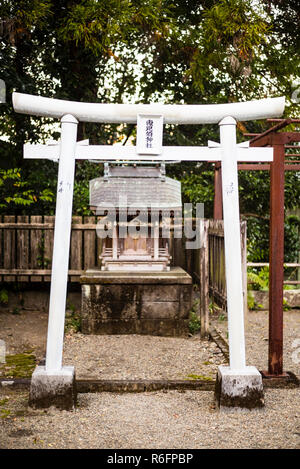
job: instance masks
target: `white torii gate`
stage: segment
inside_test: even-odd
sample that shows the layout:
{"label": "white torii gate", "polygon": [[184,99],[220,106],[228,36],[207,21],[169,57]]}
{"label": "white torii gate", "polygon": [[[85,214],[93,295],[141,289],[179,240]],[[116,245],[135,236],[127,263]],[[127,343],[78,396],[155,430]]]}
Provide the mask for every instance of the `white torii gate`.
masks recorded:
{"label": "white torii gate", "polygon": [[[17,93],[13,93],[13,104],[16,112],[33,115],[57,118],[61,119],[61,140],[55,144],[45,145],[24,144],[24,158],[45,158],[59,162],[51,284],[45,373],[49,375],[63,375],[62,360],[69,250],[71,227],[75,159],[145,161],[221,161],[222,173],[225,257],[230,363],[230,371],[242,376],[247,368],[245,356],[244,321],[241,260],[239,205],[237,161],[273,161],[273,148],[249,148],[249,142],[236,143],[236,120],[243,121],[282,116],[285,103],[284,98],[273,98],[241,103],[206,105],[184,105],[140,104],[136,105],[84,103],[59,100]],[[79,121],[110,123],[138,123],[137,132],[137,147],[127,146],[89,145],[88,141],[76,142],[77,134],[77,126]],[[163,122],[175,124],[200,124],[217,123],[220,127],[220,143],[208,142],[208,147],[162,147],[162,132]],[[151,138],[149,142],[149,128],[145,128],[151,119]]]}

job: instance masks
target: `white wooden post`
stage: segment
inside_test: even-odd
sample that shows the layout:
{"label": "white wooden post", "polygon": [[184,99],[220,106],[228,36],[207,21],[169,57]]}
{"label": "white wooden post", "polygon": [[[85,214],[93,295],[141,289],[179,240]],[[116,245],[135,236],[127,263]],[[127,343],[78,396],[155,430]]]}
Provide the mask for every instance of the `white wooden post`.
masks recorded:
{"label": "white wooden post", "polygon": [[209,244],[208,232],[209,228],[209,220],[201,219],[199,228],[200,232],[201,245],[199,252],[199,264],[200,282],[199,286],[200,294],[200,321],[201,327],[200,331],[201,335],[201,339],[207,337],[209,333],[209,254],[208,250]]}
{"label": "white wooden post", "polygon": [[113,259],[116,260],[118,256],[118,247],[117,230],[117,226],[116,222],[114,222],[113,227],[113,232],[112,245],[113,255]]}
{"label": "white wooden post", "polygon": [[244,369],[246,364],[245,353],[244,328],[243,301],[241,249],[240,232],[238,180],[236,138],[236,121],[231,117],[226,117],[219,123],[220,129],[220,141],[223,154],[222,161],[222,179],[223,201],[224,229],[225,255],[226,280],[227,296],[228,320],[229,345],[230,361],[230,368],[235,369]]}
{"label": "white wooden post", "polygon": [[248,325],[248,315],[247,292],[247,222],[243,221],[240,226],[241,226],[241,244],[242,266],[242,274],[243,292],[244,314],[244,322],[245,330],[247,329]]}
{"label": "white wooden post", "polygon": [[156,221],[155,223],[154,232],[154,259],[157,260],[158,260],[159,256],[159,222]]}
{"label": "white wooden post", "polygon": [[51,283],[48,328],[46,360],[46,372],[59,371],[62,367],[62,358],[65,316],[68,270],[71,227],[74,178],[75,164],[75,153],[78,121],[73,115],[65,115],[61,120],[61,136],[56,205],[56,211],[53,252]]}

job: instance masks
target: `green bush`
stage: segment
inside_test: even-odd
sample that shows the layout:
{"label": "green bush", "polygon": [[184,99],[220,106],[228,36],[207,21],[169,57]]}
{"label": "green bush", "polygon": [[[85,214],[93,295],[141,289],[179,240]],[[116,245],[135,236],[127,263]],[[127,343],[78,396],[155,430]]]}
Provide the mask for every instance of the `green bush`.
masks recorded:
{"label": "green bush", "polygon": [[268,291],[269,285],[269,267],[267,266],[260,269],[258,273],[253,269],[254,270],[248,270],[247,276],[248,284],[248,288],[249,290],[253,290]]}
{"label": "green bush", "polygon": [[0,292],[0,304],[8,304],[8,291],[5,289],[1,289]]}
{"label": "green bush", "polygon": [[200,321],[200,317],[192,310],[190,313],[189,320],[190,318],[189,325],[189,329],[191,334],[194,334],[200,330],[201,326]]}

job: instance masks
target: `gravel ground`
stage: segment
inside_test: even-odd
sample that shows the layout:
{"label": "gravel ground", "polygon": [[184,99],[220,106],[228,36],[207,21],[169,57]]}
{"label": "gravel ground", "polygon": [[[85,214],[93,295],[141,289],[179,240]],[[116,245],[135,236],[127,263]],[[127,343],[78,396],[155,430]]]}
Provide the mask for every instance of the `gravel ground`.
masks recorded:
{"label": "gravel ground", "polygon": [[186,379],[191,376],[215,378],[217,366],[226,362],[222,353],[213,341],[200,341],[199,335],[188,338],[173,338],[150,336],[129,335],[115,336],[88,336],[81,334],[75,334],[66,336],[64,351],[64,364],[75,366],[77,378],[118,379]]}
{"label": "gravel ground", "polygon": [[[245,331],[247,364],[256,366],[260,370],[268,370],[268,311],[250,311],[247,316]],[[283,367],[285,371],[291,371],[300,377],[300,310],[290,310],[284,312],[284,318],[283,322],[284,326],[283,331],[284,340]],[[227,338],[227,321],[215,319],[212,324],[221,332],[223,337]]]}
{"label": "gravel ground", "polygon": [[0,448],[80,448],[116,449],[127,448],[139,449],[146,448],[170,449],[219,448],[300,448],[299,389],[273,389],[266,391],[266,406],[264,410],[238,411],[220,413],[214,408],[212,392],[202,391],[176,392],[178,391],[133,394],[116,394],[108,393],[79,395],[79,406],[74,412],[68,412],[51,409],[46,412],[26,410],[27,393],[8,395],[7,407],[14,409],[9,417],[3,419],[0,425]]}
{"label": "gravel ground", "polygon": [[[172,338],[149,336],[128,335],[112,336],[87,336],[79,333],[67,335],[65,339],[64,354],[64,364],[69,365],[74,365],[76,369],[76,374],[79,379],[89,378],[106,379],[185,379],[192,376],[215,378],[218,364],[226,364],[226,360],[214,342],[206,341],[200,341],[199,335],[186,338]],[[268,313],[263,311],[249,311],[247,318],[245,330],[246,342],[247,364],[256,366],[260,370],[268,370]],[[300,339],[300,310],[291,310],[284,313],[284,369],[300,376],[300,354],[296,354],[296,345],[299,350]],[[220,320],[216,317],[212,323],[222,334],[225,339],[227,338],[227,320]],[[297,346],[295,340],[299,341]]]}
{"label": "gravel ground", "polygon": [[[201,448],[300,448],[300,438],[299,405],[300,389],[265,389],[265,408],[261,410],[221,412],[215,409],[212,391],[176,391],[129,394],[102,393],[96,394],[80,394],[76,410],[72,412],[59,411],[54,408],[43,412],[27,408],[28,393],[1,388],[0,393],[0,448],[88,448],[111,449],[132,448],[136,449],[149,448],[190,449]],[[224,363],[224,358],[214,343],[206,341],[201,342],[199,336],[187,338],[169,338],[145,336],[85,336],[81,334],[67,334],[65,341],[64,363],[75,365],[78,378],[127,379],[183,379],[193,375],[197,377],[208,376],[214,378],[218,364]],[[267,368],[268,328],[268,317],[266,312],[249,312],[246,330],[247,363],[262,369]],[[284,368],[300,376],[299,367],[295,359],[295,340],[300,338],[300,311],[287,311],[284,316]],[[227,322],[216,318],[214,324],[226,338]]]}

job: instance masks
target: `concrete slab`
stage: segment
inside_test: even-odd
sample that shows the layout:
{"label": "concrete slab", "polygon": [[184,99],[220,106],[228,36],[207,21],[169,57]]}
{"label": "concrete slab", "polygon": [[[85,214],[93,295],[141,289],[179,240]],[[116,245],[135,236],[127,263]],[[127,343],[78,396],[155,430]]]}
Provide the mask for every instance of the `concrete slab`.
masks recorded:
{"label": "concrete slab", "polygon": [[158,282],[161,284],[188,284],[192,283],[191,276],[184,270],[180,267],[173,267],[168,271],[160,272],[146,271],[140,272],[106,271],[102,271],[99,269],[87,269],[80,278],[80,283],[83,284],[125,284],[155,284]]}

